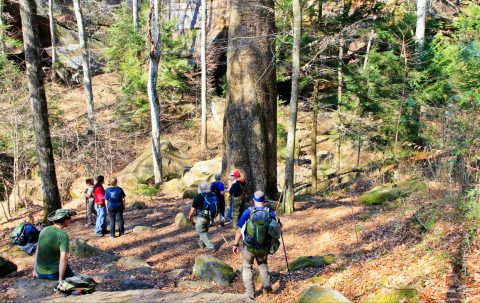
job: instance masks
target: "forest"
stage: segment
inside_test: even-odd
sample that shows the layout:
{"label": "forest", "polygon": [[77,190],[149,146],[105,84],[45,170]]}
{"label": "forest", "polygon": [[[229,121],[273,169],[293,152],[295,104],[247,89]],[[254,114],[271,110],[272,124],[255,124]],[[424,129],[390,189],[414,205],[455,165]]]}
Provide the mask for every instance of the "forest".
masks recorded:
{"label": "forest", "polygon": [[[480,72],[480,2],[476,0],[151,0],[0,0],[0,257],[0,299],[5,302],[231,302],[362,303],[480,302]],[[12,238],[27,223],[42,225],[37,251],[39,255],[43,232],[59,224],[51,218],[61,210],[69,208],[71,221],[60,228],[66,233],[68,269],[97,281],[94,293],[72,297],[52,289],[64,281],[61,258],[56,282],[36,278],[40,258],[34,253],[26,253]],[[245,260],[249,248],[246,238],[258,202],[273,212],[281,225],[278,250],[267,258],[270,286],[261,267],[253,266],[253,294],[247,286]],[[203,233],[199,228],[202,218],[196,199],[212,191],[219,206]],[[118,211],[105,194],[99,203],[93,192],[100,186],[99,175],[109,193],[119,186],[124,196]],[[245,231],[238,224],[248,210]],[[119,236],[115,236],[115,219],[119,227]],[[241,193],[236,194],[236,185],[241,184]]]}

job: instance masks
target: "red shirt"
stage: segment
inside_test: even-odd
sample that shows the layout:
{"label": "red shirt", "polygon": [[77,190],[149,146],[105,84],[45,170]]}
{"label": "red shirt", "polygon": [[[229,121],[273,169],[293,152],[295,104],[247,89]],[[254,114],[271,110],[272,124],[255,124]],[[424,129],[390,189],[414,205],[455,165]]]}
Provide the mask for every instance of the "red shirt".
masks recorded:
{"label": "red shirt", "polygon": [[95,187],[93,192],[95,205],[96,204],[101,205],[105,205],[105,190],[102,185],[99,185]]}

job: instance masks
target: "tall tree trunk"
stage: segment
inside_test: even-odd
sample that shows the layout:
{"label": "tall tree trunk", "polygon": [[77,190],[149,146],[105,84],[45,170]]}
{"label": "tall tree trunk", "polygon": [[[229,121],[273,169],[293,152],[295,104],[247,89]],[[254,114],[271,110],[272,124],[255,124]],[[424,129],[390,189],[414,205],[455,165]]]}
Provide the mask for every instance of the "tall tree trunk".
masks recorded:
{"label": "tall tree trunk", "polygon": [[133,0],[132,5],[133,25],[134,31],[137,32],[139,27],[139,21],[138,4],[138,0]]}
{"label": "tall tree trunk", "polygon": [[417,18],[416,25],[415,40],[421,50],[423,46],[424,41],[426,24],[427,6],[427,0],[417,0]]}
{"label": "tall tree trunk", "polygon": [[206,0],[201,0],[202,9],[201,32],[201,87],[201,149],[204,154],[207,150],[207,76],[206,53],[206,22],[207,18],[206,13],[207,13],[206,4]]}
{"label": "tall tree trunk", "polygon": [[369,54],[372,44],[372,43],[375,33],[374,29],[371,29],[370,36],[367,45],[366,53],[364,62],[363,66],[363,70],[365,70],[366,69],[368,64]]}
{"label": "tall tree trunk", "polygon": [[53,10],[53,0],[49,0],[49,22],[51,38],[52,61],[52,63],[53,67],[57,61],[56,50],[55,32],[55,28]]}
{"label": "tall tree trunk", "polygon": [[300,73],[300,48],[302,24],[302,16],[300,0],[293,0],[293,15],[294,19],[293,28],[293,38],[292,61],[292,81],[290,105],[290,114],[287,129],[288,127],[285,170],[285,213],[289,214],[293,213],[294,209],[294,158],[296,130],[298,106],[299,83]]}
{"label": "tall tree trunk", "polygon": [[38,47],[39,40],[36,5],[34,0],[20,0],[20,8],[27,73],[33,117],[33,127],[35,132],[36,144],[36,151],[38,162],[38,167],[42,185],[43,199],[43,217],[45,222],[49,213],[61,207],[60,197],[57,182],[52,146],[50,138],[47,103],[44,86],[40,52]]}
{"label": "tall tree trunk", "polygon": [[86,96],[87,111],[88,123],[88,134],[93,134],[95,131],[95,126],[94,105],[92,88],[90,67],[89,60],[89,55],[87,41],[87,37],[85,33],[85,28],[83,22],[83,17],[81,9],[81,5],[80,0],[73,0],[75,13],[77,21],[79,40],[82,52],[82,65],[84,80],[84,84]]}
{"label": "tall tree trunk", "polygon": [[160,41],[160,19],[159,0],[150,0],[149,27],[148,37],[150,45],[150,56],[147,89],[151,113],[152,133],[152,150],[155,186],[161,186],[163,177],[162,172],[161,142],[160,141],[160,105],[157,90],[158,66],[161,52]]}
{"label": "tall tree trunk", "polygon": [[313,94],[312,95],[312,121],[311,130],[311,167],[312,185],[312,189],[313,193],[317,193],[317,185],[318,181],[317,172],[317,128],[318,106],[317,100],[318,96],[319,85],[318,81],[315,81]]}
{"label": "tall tree trunk", "polygon": [[4,29],[3,14],[4,0],[0,0],[0,54],[5,54],[5,50],[4,35]]}
{"label": "tall tree trunk", "polygon": [[343,124],[341,115],[342,105],[343,81],[343,58],[344,38],[340,37],[339,45],[338,66],[338,82],[337,105],[337,117],[338,137],[336,146],[337,152],[337,162],[336,169],[338,173],[341,168],[341,151]]}
{"label": "tall tree trunk", "polygon": [[276,87],[276,72],[274,58],[275,49],[273,36],[275,35],[274,0],[240,0],[232,2],[230,15],[229,38],[227,56],[227,72],[228,94],[224,119],[224,143],[222,165],[222,170],[226,172],[236,168],[242,171],[246,179],[246,186],[245,190],[247,197],[256,190],[264,190],[269,197],[275,197],[277,193],[277,168],[276,129],[277,124],[276,111],[277,94]]}

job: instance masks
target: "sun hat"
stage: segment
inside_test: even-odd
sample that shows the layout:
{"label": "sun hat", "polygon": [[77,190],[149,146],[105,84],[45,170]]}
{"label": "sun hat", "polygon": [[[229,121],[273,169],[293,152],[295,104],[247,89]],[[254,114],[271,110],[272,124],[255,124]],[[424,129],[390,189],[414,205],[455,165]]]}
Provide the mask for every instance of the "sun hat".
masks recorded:
{"label": "sun hat", "polygon": [[71,217],[77,214],[75,213],[77,212],[67,209],[57,209],[57,210],[53,212],[48,215],[48,220],[51,221],[56,221],[66,217]]}

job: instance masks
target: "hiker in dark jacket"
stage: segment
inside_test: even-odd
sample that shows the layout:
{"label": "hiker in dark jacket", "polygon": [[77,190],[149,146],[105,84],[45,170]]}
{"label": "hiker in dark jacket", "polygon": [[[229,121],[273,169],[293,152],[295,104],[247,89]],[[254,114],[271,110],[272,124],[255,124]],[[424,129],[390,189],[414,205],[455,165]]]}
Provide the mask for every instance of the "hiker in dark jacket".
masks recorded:
{"label": "hiker in dark jacket", "polygon": [[94,187],[94,180],[90,178],[86,179],[86,183],[87,187],[84,193],[86,206],[86,222],[85,226],[88,226],[95,225],[95,219],[96,213],[94,203],[94,193],[93,195]]}
{"label": "hiker in dark jacket", "polygon": [[244,206],[243,199],[243,193],[245,185],[245,180],[242,178],[239,170],[234,170],[230,175],[231,179],[233,183],[228,191],[230,195],[229,211],[228,212],[227,221],[233,221],[233,226],[236,227],[239,217]]}
{"label": "hiker in dark jacket", "polygon": [[[205,248],[210,251],[215,251],[214,245],[210,241],[208,237],[208,232],[210,224],[210,218],[205,218],[205,200],[214,195],[210,191],[209,183],[202,181],[198,187],[198,195],[194,199],[188,217],[189,220],[193,222],[194,215],[196,219],[195,224],[196,231],[199,236],[198,245],[201,248],[207,247]],[[208,212],[208,208],[206,211]]]}
{"label": "hiker in dark jacket", "polygon": [[224,215],[225,217],[225,189],[224,185],[221,181],[222,177],[222,173],[217,173],[215,176],[215,181],[210,185],[210,189],[212,193],[214,193],[217,199],[217,202],[219,219],[220,225],[221,223],[222,227],[225,221]]}
{"label": "hiker in dark jacket", "polygon": [[[252,299],[254,299],[254,295],[253,272],[252,274],[254,259],[257,262],[260,274],[262,278],[263,290],[270,293],[272,290],[269,273],[268,272],[268,266],[267,259],[269,246],[261,247],[250,247],[244,240],[244,246],[242,252],[242,276],[247,295]],[[248,221],[251,217],[252,211],[261,216],[269,216],[269,218],[275,220],[275,213],[264,206],[265,198],[265,194],[261,191],[256,191],[253,197],[253,207],[247,208],[243,213],[238,222],[232,251],[236,254],[240,251],[239,247],[240,241],[246,232],[246,226]]]}
{"label": "hiker in dark jacket", "polygon": [[116,219],[118,216],[118,222],[119,236],[124,235],[124,225],[123,212],[125,208],[125,200],[126,196],[122,188],[117,186],[117,178],[114,177],[110,179],[109,185],[112,187],[108,187],[105,192],[105,200],[108,204],[108,210],[110,218],[110,238],[115,238],[115,225]]}

